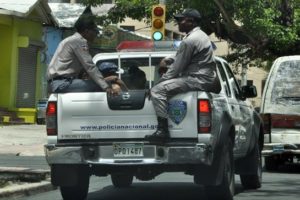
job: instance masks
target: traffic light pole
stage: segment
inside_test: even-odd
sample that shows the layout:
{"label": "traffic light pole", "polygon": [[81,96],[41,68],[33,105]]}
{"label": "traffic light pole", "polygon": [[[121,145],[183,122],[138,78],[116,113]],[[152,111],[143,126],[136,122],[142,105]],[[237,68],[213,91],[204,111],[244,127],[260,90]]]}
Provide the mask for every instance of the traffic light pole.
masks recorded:
{"label": "traffic light pole", "polygon": [[165,0],[160,0],[159,3],[160,4],[165,5]]}

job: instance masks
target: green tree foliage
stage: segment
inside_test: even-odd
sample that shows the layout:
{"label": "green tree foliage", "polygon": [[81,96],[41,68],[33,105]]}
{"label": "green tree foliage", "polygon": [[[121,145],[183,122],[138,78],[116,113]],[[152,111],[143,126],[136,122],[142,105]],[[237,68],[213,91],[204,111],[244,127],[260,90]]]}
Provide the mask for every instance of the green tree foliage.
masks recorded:
{"label": "green tree foliage", "polygon": [[[107,16],[102,17],[102,21],[103,25],[111,23],[116,23],[121,22],[126,18],[124,17],[129,17],[138,20],[144,20],[145,22],[150,24],[152,5],[160,3],[159,2],[159,0],[115,0],[115,5],[109,12]],[[184,2],[186,1],[166,0],[167,8],[167,14],[166,18],[169,20],[172,19],[172,15],[176,12],[183,9],[182,8],[183,6],[187,6],[187,3]],[[104,0],[82,0],[82,1],[85,5],[89,5],[94,6],[101,5],[106,1]]]}
{"label": "green tree foliage", "polygon": [[[220,38],[227,40],[236,51],[238,57],[272,59],[277,56],[300,54],[300,0],[209,0],[165,0],[167,11],[167,20],[173,20],[173,15],[187,7],[192,7],[198,9],[202,16],[201,28],[208,34],[215,33]],[[147,19],[149,20],[151,16],[151,5],[159,3],[159,0],[115,0],[115,6],[105,18],[105,23],[115,22],[121,22],[125,17],[129,17],[140,20]],[[82,0],[87,5],[101,5],[105,0]]]}
{"label": "green tree foliage", "polygon": [[[203,24],[207,32],[215,32],[217,36],[230,42],[233,48],[240,50],[237,55],[240,57],[271,59],[278,56],[287,55],[300,54],[300,14],[300,0],[215,0],[211,1],[200,0],[196,1],[193,1],[195,7],[197,7],[207,21]],[[203,6],[206,1],[205,7]]]}

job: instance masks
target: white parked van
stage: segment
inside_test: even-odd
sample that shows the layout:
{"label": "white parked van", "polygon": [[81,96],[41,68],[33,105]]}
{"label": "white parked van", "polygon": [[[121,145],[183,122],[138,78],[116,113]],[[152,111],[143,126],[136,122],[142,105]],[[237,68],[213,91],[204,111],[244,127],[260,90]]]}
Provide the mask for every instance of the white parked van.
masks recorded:
{"label": "white parked van", "polygon": [[265,131],[264,138],[264,148],[262,152],[263,156],[265,156],[265,166],[267,170],[276,170],[278,166],[287,162],[292,162],[296,159],[300,160],[300,55],[296,56],[286,56],[277,58],[274,62],[271,69],[266,82],[263,94],[260,112],[264,120]]}

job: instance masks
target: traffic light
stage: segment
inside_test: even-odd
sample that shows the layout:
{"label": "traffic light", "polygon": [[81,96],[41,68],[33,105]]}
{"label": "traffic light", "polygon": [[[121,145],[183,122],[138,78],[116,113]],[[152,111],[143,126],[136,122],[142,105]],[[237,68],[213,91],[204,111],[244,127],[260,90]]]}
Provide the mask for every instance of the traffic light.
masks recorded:
{"label": "traffic light", "polygon": [[166,17],[165,9],[165,5],[159,4],[155,5],[153,5],[152,10],[152,21],[151,19],[152,27],[152,34],[151,36],[153,41],[159,41],[164,39],[165,31],[165,15]]}

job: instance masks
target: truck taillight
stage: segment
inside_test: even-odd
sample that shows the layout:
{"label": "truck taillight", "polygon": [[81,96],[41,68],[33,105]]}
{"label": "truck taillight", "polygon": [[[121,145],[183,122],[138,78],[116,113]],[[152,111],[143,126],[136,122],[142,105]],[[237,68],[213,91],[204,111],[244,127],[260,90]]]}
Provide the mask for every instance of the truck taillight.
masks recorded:
{"label": "truck taillight", "polygon": [[291,128],[296,129],[300,129],[300,116],[293,115],[279,114],[272,114],[271,117],[271,127],[274,128],[287,128],[287,129]]}
{"label": "truck taillight", "polygon": [[211,131],[211,106],[209,100],[203,99],[199,99],[198,102],[198,133],[207,133]]}
{"label": "truck taillight", "polygon": [[266,134],[270,134],[272,128],[291,129],[300,129],[300,116],[293,115],[279,114],[261,114],[264,124],[264,133]]}
{"label": "truck taillight", "polygon": [[57,135],[57,103],[55,102],[48,102],[46,113],[46,124],[47,134],[48,136]]}

